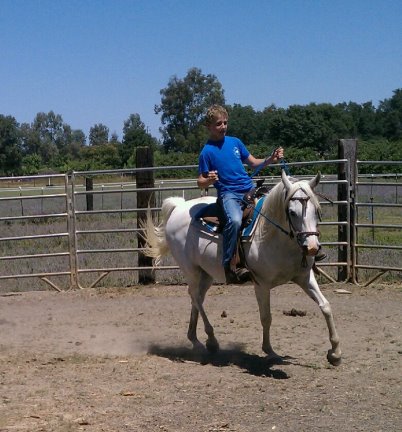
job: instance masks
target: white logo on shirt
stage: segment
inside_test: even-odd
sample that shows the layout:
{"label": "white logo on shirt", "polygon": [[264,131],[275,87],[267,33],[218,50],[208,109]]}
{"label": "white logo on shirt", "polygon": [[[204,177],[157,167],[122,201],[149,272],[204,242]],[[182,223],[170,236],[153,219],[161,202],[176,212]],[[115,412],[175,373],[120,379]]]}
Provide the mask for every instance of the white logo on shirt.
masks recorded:
{"label": "white logo on shirt", "polygon": [[233,150],[235,156],[239,159],[240,159],[240,152],[238,148],[236,146]]}

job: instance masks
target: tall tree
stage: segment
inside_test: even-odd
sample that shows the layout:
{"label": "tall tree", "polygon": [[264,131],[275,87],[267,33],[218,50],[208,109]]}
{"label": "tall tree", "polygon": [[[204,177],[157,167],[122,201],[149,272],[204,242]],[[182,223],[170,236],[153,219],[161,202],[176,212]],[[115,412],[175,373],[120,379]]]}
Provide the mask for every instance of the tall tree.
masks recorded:
{"label": "tall tree", "polygon": [[69,156],[71,152],[69,148],[74,141],[73,133],[70,126],[64,123],[61,115],[55,113],[51,111],[47,113],[41,112],[36,115],[32,124],[25,123],[21,125],[20,130],[24,155],[38,155],[45,165],[51,165],[55,163],[55,160],[63,159]]}
{"label": "tall tree", "polygon": [[109,132],[109,128],[103,124],[99,123],[90,128],[89,137],[89,142],[90,146],[94,146],[107,144],[108,142]]}
{"label": "tall tree", "polygon": [[53,159],[57,157],[60,151],[64,151],[66,144],[64,138],[64,132],[63,121],[61,115],[56,114],[52,111],[47,113],[41,112],[37,114],[31,127],[36,133],[39,139],[39,151],[42,158],[45,163],[49,162]]}
{"label": "tall tree", "polygon": [[118,134],[115,132],[113,132],[110,137],[109,142],[110,144],[114,144],[116,145],[120,144]]}
{"label": "tall tree", "polygon": [[261,111],[262,112],[257,113],[257,138],[258,144],[263,146],[266,154],[270,152],[275,148],[282,144],[279,140],[279,135],[276,129],[281,127],[281,125],[284,121],[286,114],[286,110],[282,108],[278,108],[272,104]]}
{"label": "tall tree", "polygon": [[352,102],[347,103],[349,104],[338,104],[337,106],[341,107],[344,113],[350,117],[351,124],[351,128],[350,132],[351,136],[364,138],[365,139],[369,139],[380,134],[375,105],[374,107],[371,101],[360,104]]}
{"label": "tall tree", "polygon": [[175,76],[171,78],[166,88],[160,90],[161,98],[161,104],[155,106],[155,114],[161,114],[161,120],[163,127],[159,129],[163,138],[163,145],[166,151],[171,151],[198,152],[199,148],[206,136],[205,131],[202,125],[203,117],[208,107],[213,104],[225,104],[223,87],[215,75],[209,74],[205,76],[199,68],[191,68],[183,80]]}
{"label": "tall tree", "polygon": [[237,137],[243,141],[247,146],[252,145],[257,143],[258,137],[257,118],[258,120],[257,114],[251,106],[242,106],[239,104],[235,104],[231,107],[228,107],[229,115],[228,130],[228,134]]}
{"label": "tall tree", "polygon": [[6,175],[19,174],[21,167],[22,155],[21,146],[21,142],[19,134],[18,124],[14,117],[0,115],[0,175]]}
{"label": "tall tree", "polygon": [[340,117],[341,111],[337,111],[331,104],[310,104],[306,106],[293,105],[283,112],[277,112],[272,121],[270,133],[274,140],[280,145],[288,147],[290,146],[300,148],[310,147],[322,156],[327,156],[334,150],[333,142],[339,135],[343,136],[347,131],[347,127],[343,122],[344,120]]}
{"label": "tall tree", "polygon": [[133,166],[135,163],[135,148],[142,146],[148,146],[155,149],[157,143],[156,139],[151,136],[143,122],[142,122],[139,114],[131,114],[128,119],[124,122],[123,133],[123,140],[121,146],[119,147],[120,151],[120,155],[123,166]]}
{"label": "tall tree", "polygon": [[31,155],[35,154],[40,156],[40,140],[39,133],[33,129],[32,125],[28,123],[22,123],[20,127],[23,155]]}
{"label": "tall tree", "polygon": [[402,88],[394,90],[393,95],[391,98],[380,102],[379,106],[378,111],[379,118],[383,128],[383,136],[389,139],[396,140],[402,138]]}

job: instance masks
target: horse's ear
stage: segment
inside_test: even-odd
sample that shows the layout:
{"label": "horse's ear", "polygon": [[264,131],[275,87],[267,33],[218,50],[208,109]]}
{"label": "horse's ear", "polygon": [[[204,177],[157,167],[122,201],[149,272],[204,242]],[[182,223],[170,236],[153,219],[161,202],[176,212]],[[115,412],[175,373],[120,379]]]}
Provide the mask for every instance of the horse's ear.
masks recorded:
{"label": "horse's ear", "polygon": [[287,191],[289,191],[292,185],[288,178],[284,169],[282,169],[281,178],[282,176],[282,181]]}
{"label": "horse's ear", "polygon": [[321,174],[319,171],[315,177],[309,181],[309,185],[314,191],[314,188],[318,185],[321,178]]}

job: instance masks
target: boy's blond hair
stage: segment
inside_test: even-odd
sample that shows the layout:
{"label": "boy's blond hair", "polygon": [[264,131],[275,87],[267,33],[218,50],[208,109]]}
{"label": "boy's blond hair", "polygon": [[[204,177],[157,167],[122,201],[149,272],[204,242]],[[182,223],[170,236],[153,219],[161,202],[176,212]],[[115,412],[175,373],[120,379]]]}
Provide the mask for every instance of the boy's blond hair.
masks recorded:
{"label": "boy's blond hair", "polygon": [[219,105],[211,105],[213,106],[209,107],[206,113],[205,117],[205,121],[206,125],[209,125],[213,123],[216,118],[220,115],[224,116],[228,119],[228,113],[226,109],[223,106]]}

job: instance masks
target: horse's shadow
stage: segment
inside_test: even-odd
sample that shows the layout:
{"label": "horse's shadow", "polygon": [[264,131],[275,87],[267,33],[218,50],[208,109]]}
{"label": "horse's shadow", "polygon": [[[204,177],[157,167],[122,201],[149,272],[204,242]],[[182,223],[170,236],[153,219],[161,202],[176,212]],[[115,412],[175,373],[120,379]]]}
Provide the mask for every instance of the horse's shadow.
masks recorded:
{"label": "horse's shadow", "polygon": [[241,345],[235,345],[231,348],[221,349],[216,353],[211,353],[206,350],[196,350],[185,347],[164,347],[157,345],[151,345],[148,349],[148,354],[154,355],[170,359],[171,361],[182,362],[187,361],[196,362],[205,365],[209,364],[217,367],[221,367],[233,365],[238,367],[248,373],[255,376],[272,378],[277,379],[287,379],[290,377],[282,370],[271,367],[280,364],[291,364],[287,361],[288,357],[282,358],[275,361],[270,361],[263,357],[253,354],[248,353],[243,350]]}

